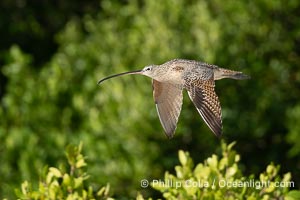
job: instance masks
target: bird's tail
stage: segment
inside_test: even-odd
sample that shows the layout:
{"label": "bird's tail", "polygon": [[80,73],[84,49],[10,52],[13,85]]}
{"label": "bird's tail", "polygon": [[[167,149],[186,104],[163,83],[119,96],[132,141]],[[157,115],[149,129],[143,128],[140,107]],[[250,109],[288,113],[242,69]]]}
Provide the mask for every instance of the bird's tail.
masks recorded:
{"label": "bird's tail", "polygon": [[243,74],[242,72],[230,70],[222,68],[217,68],[216,70],[215,68],[214,75],[214,80],[220,80],[218,79],[228,78],[241,80],[246,79],[250,79],[250,76]]}

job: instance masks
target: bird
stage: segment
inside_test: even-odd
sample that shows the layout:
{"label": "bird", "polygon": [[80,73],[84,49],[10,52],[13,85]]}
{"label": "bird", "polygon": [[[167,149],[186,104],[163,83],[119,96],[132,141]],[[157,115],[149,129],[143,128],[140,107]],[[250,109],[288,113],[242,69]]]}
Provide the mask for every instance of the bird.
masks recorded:
{"label": "bird", "polygon": [[206,124],[217,137],[221,137],[222,133],[222,118],[220,102],[215,91],[215,80],[226,78],[241,80],[250,78],[251,77],[241,72],[227,69],[219,67],[216,65],[194,60],[182,59],[174,59],[159,65],[149,65],[140,70],[125,72],[108,76],[99,80],[98,85],[104,81],[119,76],[131,74],[140,74],[152,78],[153,97],[161,124],[167,137],[171,138],[174,136],[183,102],[183,89],[187,90],[188,95],[202,118]]}

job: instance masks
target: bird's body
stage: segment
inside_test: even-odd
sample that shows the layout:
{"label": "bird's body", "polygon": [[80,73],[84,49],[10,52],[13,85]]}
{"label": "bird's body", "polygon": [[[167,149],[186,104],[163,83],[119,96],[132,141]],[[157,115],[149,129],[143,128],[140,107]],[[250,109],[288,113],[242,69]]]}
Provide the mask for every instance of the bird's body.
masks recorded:
{"label": "bird's body", "polygon": [[153,95],[160,121],[168,137],[173,137],[181,110],[183,97],[182,94],[182,90],[186,89],[197,110],[205,122],[214,133],[214,134],[221,137],[222,131],[221,106],[214,89],[215,85],[215,81],[223,78],[242,79],[247,79],[250,77],[240,72],[217,67],[218,66],[192,60],[180,59],[175,59],[160,65],[152,65],[144,67],[143,69],[131,72],[127,72],[107,77],[99,81],[98,84],[110,78],[126,74],[141,74],[149,77],[153,79],[152,86],[153,84]]}
{"label": "bird's body", "polygon": [[194,78],[204,80],[208,80],[213,77],[214,80],[218,80],[224,78],[242,79],[249,76],[244,75],[243,73],[222,68],[218,67],[218,66],[197,61],[192,60],[180,59],[175,59],[165,63],[161,65],[155,66],[157,65],[151,65],[157,69],[153,73],[154,79],[161,82],[167,82],[173,84],[184,84],[187,78]]}

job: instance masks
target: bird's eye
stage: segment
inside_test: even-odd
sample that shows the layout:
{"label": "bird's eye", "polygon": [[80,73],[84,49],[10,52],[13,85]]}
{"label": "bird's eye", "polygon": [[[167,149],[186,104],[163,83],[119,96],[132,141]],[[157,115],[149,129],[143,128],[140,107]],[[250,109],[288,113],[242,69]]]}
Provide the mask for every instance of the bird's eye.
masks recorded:
{"label": "bird's eye", "polygon": [[148,67],[144,70],[146,71],[150,71],[151,69],[151,67]]}

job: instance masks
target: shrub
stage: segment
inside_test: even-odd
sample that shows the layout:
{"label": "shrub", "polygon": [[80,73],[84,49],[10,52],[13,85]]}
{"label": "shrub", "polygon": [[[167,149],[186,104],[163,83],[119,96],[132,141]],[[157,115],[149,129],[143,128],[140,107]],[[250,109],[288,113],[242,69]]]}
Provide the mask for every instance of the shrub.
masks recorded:
{"label": "shrub", "polygon": [[[286,199],[291,200],[300,198],[300,190],[289,190],[294,187],[294,183],[291,179],[291,173],[288,172],[281,177],[279,174],[279,167],[271,163],[257,178],[255,175],[245,176],[239,167],[240,155],[232,149],[235,143],[227,144],[222,141],[222,157],[220,158],[214,154],[203,162],[198,164],[194,167],[193,161],[188,152],[179,150],[178,154],[180,165],[175,166],[176,175],[166,172],[163,180],[152,180],[150,186],[156,190],[160,191],[165,199],[175,200],[176,199],[246,199],[250,200],[261,199]],[[86,180],[89,178],[85,169],[86,165],[85,158],[82,154],[82,143],[78,146],[69,146],[66,150],[66,156],[68,161],[68,165],[59,168],[49,167],[46,173],[42,176],[37,189],[33,189],[32,185],[27,181],[23,182],[21,186],[21,190],[16,190],[17,196],[22,199],[112,199],[109,194],[109,184],[103,187],[98,190],[87,184]],[[137,200],[144,200],[143,195],[137,194]],[[141,185],[146,187],[149,185]]]}
{"label": "shrub", "polygon": [[68,162],[67,170],[64,170],[63,165],[61,168],[49,167],[46,173],[42,176],[37,189],[33,189],[32,185],[27,181],[23,182],[21,186],[21,190],[16,191],[17,196],[21,199],[65,199],[70,200],[75,199],[79,200],[84,199],[113,199],[108,196],[109,189],[109,185],[100,188],[96,193],[92,186],[87,186],[86,181],[89,177],[86,172],[84,168],[86,167],[85,157],[81,154],[82,148],[82,142],[78,147],[71,145],[67,147],[66,151],[66,155]]}
{"label": "shrub", "polygon": [[181,199],[246,199],[250,200],[261,199],[300,199],[300,191],[290,190],[291,188],[295,187],[293,181],[291,181],[291,173],[288,172],[281,177],[279,174],[279,170],[280,166],[272,163],[267,166],[266,170],[257,177],[253,175],[248,176],[244,175],[239,167],[240,155],[232,149],[235,143],[232,143],[228,145],[222,142],[222,157],[220,158],[214,154],[203,162],[198,164],[194,167],[193,161],[188,152],[186,152],[179,150],[178,154],[179,160],[181,165],[175,166],[176,175],[166,172],[163,180],[154,180],[151,182],[151,186],[162,193],[163,197],[170,200]]}

